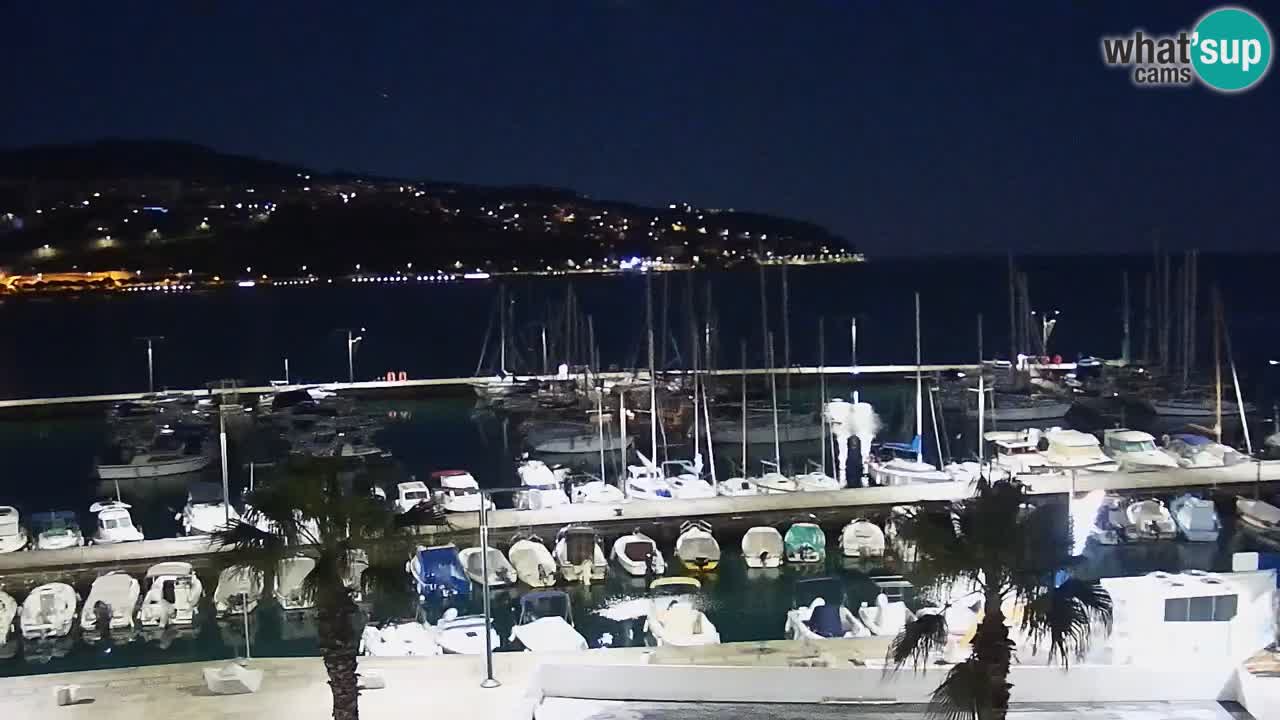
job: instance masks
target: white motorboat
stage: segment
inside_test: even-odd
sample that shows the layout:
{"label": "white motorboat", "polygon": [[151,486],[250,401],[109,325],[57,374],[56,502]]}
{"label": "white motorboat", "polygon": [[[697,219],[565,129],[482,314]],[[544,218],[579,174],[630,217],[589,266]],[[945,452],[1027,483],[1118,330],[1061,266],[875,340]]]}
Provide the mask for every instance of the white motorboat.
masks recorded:
{"label": "white motorboat", "polygon": [[741,544],[743,558],[748,568],[776,568],[781,566],[785,554],[784,543],[782,535],[778,530],[770,526],[755,526],[747,530],[742,539]]}
{"label": "white motorboat", "polygon": [[462,470],[446,470],[431,473],[438,486],[434,493],[435,499],[446,512],[479,512],[483,501],[487,510],[492,510],[494,506],[492,500],[482,495],[478,483],[470,473]]}
{"label": "white motorboat", "polygon": [[1166,453],[1157,448],[1154,437],[1148,433],[1125,429],[1106,429],[1104,433],[1104,453],[1118,462],[1122,471],[1137,472],[1178,468],[1178,462]]}
{"label": "white motorboat", "polygon": [[29,537],[20,522],[20,515],[17,509],[11,506],[0,506],[0,553],[14,552],[25,548]]}
{"label": "white motorboat", "polygon": [[746,477],[732,477],[721,481],[717,485],[717,494],[726,497],[730,497],[753,496],[762,493],[754,480]]}
{"label": "white motorboat", "polygon": [[792,607],[787,613],[784,631],[786,639],[812,641],[829,639],[866,637],[871,634],[845,605],[843,586],[837,578],[823,577],[798,581],[795,586]]}
{"label": "white motorboat", "polygon": [[1036,427],[1020,431],[991,431],[984,434],[984,439],[992,445],[992,465],[1006,476],[1019,477],[1027,475],[1039,475],[1058,471],[1050,466],[1049,461],[1039,452],[1039,443],[1042,436],[1042,431]]}
{"label": "white motorboat", "polygon": [[1088,536],[1096,542],[1103,545],[1113,545],[1125,542],[1127,538],[1126,534],[1129,522],[1125,512],[1126,501],[1122,497],[1106,494],[1101,490],[1095,490],[1076,503],[1073,515],[1093,509],[1093,522]]}
{"label": "white motorboat", "polygon": [[626,498],[623,492],[619,487],[612,485],[593,475],[587,474],[571,475],[566,479],[570,486],[570,496],[573,504],[618,504],[624,502]]}
{"label": "white motorboat", "polygon": [[426,484],[420,481],[412,480],[405,482],[398,483],[396,487],[397,496],[394,502],[396,514],[403,514],[412,510],[422,503],[432,501],[431,493]]}
{"label": "white motorboat", "polygon": [[469,579],[473,582],[481,585],[485,584],[485,576],[483,564],[487,560],[488,568],[488,586],[493,587],[500,587],[516,583],[517,575],[515,569],[499,549],[488,547],[487,552],[487,558],[481,553],[479,546],[462,549],[459,553],[459,558]]}
{"label": "white motorboat", "polygon": [[148,629],[190,628],[194,625],[203,593],[203,585],[190,564],[186,562],[171,561],[157,564],[148,569],[145,580],[148,586],[139,614],[140,623],[144,631]]}
{"label": "white motorboat", "polygon": [[1246,456],[1229,446],[1215,442],[1203,436],[1187,433],[1179,433],[1167,437],[1163,451],[1175,460],[1179,467],[1188,468],[1208,468],[1234,465],[1249,460]]}
{"label": "white motorboat", "polygon": [[699,454],[692,463],[684,460],[670,460],[662,463],[661,468],[662,473],[669,483],[673,494],[676,499],[691,499],[715,497],[717,493],[716,488],[701,475],[702,467],[702,458]]}
{"label": "white motorboat", "polygon": [[1185,540],[1192,542],[1216,542],[1220,536],[1221,524],[1214,501],[1189,494],[1184,494],[1173,500],[1170,505],[1170,512],[1179,532]]}
{"label": "white motorboat", "polygon": [[75,622],[79,599],[71,585],[55,582],[41,585],[33,589],[21,605],[20,618],[20,625],[23,638],[27,640],[39,640],[47,638],[61,638],[67,636],[71,631]]}
{"label": "white motorboat", "polygon": [[236,509],[223,501],[220,488],[212,484],[205,483],[192,486],[189,490],[187,502],[178,518],[185,535],[209,535],[217,530],[235,523],[241,518]]}
{"label": "white motorboat", "polygon": [[818,524],[810,522],[796,522],[790,526],[784,536],[784,545],[787,564],[821,564],[825,562],[826,554],[826,537],[824,532]]}
{"label": "white motorboat", "polygon": [[951,482],[955,480],[950,474],[929,463],[904,457],[896,457],[884,460],[872,459],[869,463],[869,476],[875,485],[900,485],[920,483],[928,483]]}
{"label": "white motorboat", "polygon": [[117,501],[93,503],[88,510],[96,516],[96,526],[93,538],[94,544],[110,544],[140,541],[144,539],[143,531],[133,524],[129,504]]}
{"label": "white motorboat", "polygon": [[859,558],[875,558],[882,557],[885,551],[886,539],[883,531],[877,524],[865,519],[855,519],[846,525],[841,532],[840,541],[842,554],[846,557]]}
{"label": "white motorboat", "polygon": [[612,558],[629,576],[640,577],[651,575],[658,576],[664,574],[666,567],[665,560],[655,541],[637,530],[617,538],[612,547]]}
{"label": "white motorboat", "polygon": [[702,586],[696,579],[684,577],[672,577],[655,580],[650,586],[651,597],[650,607],[644,628],[648,641],[657,646],[685,647],[717,644],[721,641],[716,627],[697,606],[694,598]]}
{"label": "white motorboat", "polygon": [[1266,501],[1237,497],[1236,504],[1237,515],[1241,522],[1241,528],[1249,532],[1260,540],[1271,545],[1280,545],[1280,509]]}
{"label": "white motorboat", "polygon": [[36,513],[29,516],[30,532],[34,539],[34,548],[38,550],[58,550],[84,546],[84,539],[76,514],[71,511],[49,511]]}
{"label": "white motorboat", "polygon": [[862,623],[872,635],[895,637],[914,616],[902,601],[890,601],[884,593],[877,594],[875,606],[869,606],[864,602],[859,609],[858,616]]}
{"label": "white motorboat", "polygon": [[627,497],[633,500],[669,500],[675,497],[672,487],[659,468],[645,465],[637,466],[631,465],[627,467],[626,492]]}
{"label": "white motorboat", "polygon": [[557,567],[555,559],[542,541],[534,535],[530,537],[518,539],[509,548],[508,557],[518,579],[523,583],[531,587],[549,587],[555,584]]}
{"label": "white motorboat", "polygon": [[96,467],[98,477],[103,480],[120,480],[150,478],[199,472],[209,465],[212,459],[208,452],[188,452],[185,441],[171,428],[163,426],[148,445],[142,448],[120,447],[121,462],[99,463]]}
{"label": "white motorboat", "polygon": [[808,492],[822,492],[842,489],[842,484],[833,477],[818,470],[795,475],[793,479],[799,491]]}
{"label": "white motorboat", "polygon": [[594,581],[604,580],[607,573],[607,562],[596,532],[589,527],[578,525],[570,525],[563,528],[558,532],[553,553],[561,576],[569,583],[579,582],[589,584]]}
{"label": "white motorboat", "polygon": [[587,640],[574,628],[569,595],[559,591],[541,591],[526,594],[520,598],[521,611],[517,623],[513,626],[510,639],[512,643],[530,652],[575,652],[589,649]]}
{"label": "white motorboat", "polygon": [[1154,541],[1174,539],[1177,535],[1177,525],[1163,502],[1158,499],[1151,498],[1132,502],[1125,507],[1125,535],[1129,541]]}
{"label": "white motorboat", "polygon": [[758,478],[754,479],[758,491],[763,494],[779,494],[799,492],[800,488],[796,481],[780,473],[774,464],[770,462],[765,464],[765,472]]}
{"label": "white motorboat", "polygon": [[525,491],[516,494],[516,508],[523,510],[557,507],[569,504],[570,500],[564,491],[562,479],[541,460],[526,460],[517,465],[517,474]]}
{"label": "white motorboat", "polygon": [[13,597],[0,589],[0,659],[6,659],[14,656],[18,651],[20,633],[15,632],[15,624],[19,609],[19,605]]}
{"label": "white motorboat", "polygon": [[436,640],[436,630],[429,623],[416,622],[391,623],[380,626],[366,625],[361,636],[359,651],[361,655],[377,657],[423,657],[440,655],[442,651]]}
{"label": "white motorboat", "polygon": [[263,577],[261,572],[250,568],[238,567],[227,567],[220,572],[213,597],[213,601],[216,617],[222,618],[254,612],[261,599],[263,590]]}
{"label": "white motorboat", "polygon": [[485,651],[485,634],[487,630],[491,647],[496,650],[500,644],[500,638],[490,623],[486,624],[484,617],[479,615],[459,616],[456,609],[450,607],[436,626],[436,641],[445,654],[482,655]]}
{"label": "white motorboat", "polygon": [[285,612],[301,612],[315,608],[315,599],[306,593],[305,580],[314,569],[317,563],[314,559],[306,556],[295,556],[281,560],[276,573],[275,598]]}
{"label": "white motorboat", "polygon": [[1042,454],[1051,467],[1066,470],[1081,470],[1097,472],[1113,472],[1119,470],[1119,463],[1104,453],[1097,438],[1090,434],[1070,429],[1050,430],[1045,436],[1049,446]]}
{"label": "white motorboat", "polygon": [[711,572],[717,570],[722,550],[712,533],[711,525],[703,521],[687,521],[680,526],[680,531],[675,544],[675,556],[687,571],[699,573]]}
{"label": "white motorboat", "polygon": [[[1071,410],[1072,403],[1052,398],[1021,395],[1009,393],[995,393],[991,404],[995,406],[984,405],[984,411],[987,418],[998,422],[1028,422],[1049,420],[1064,417]],[[966,403],[965,413],[971,417],[976,417],[978,413],[976,408],[970,403]]]}
{"label": "white motorboat", "polygon": [[141,593],[139,581],[123,572],[112,572],[99,577],[93,582],[80,614],[81,636],[90,642],[109,634],[114,641],[130,641],[134,635],[136,618]]}
{"label": "white motorboat", "polygon": [[406,563],[405,570],[412,580],[421,604],[458,598],[464,598],[470,594],[471,583],[459,558],[459,553],[453,544],[426,547],[420,545]]}

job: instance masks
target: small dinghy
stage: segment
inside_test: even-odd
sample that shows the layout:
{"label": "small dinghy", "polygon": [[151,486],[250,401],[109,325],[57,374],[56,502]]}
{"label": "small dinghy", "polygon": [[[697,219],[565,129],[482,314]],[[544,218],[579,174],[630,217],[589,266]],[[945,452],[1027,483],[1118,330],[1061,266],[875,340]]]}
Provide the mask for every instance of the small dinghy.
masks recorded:
{"label": "small dinghy", "polygon": [[228,567],[220,572],[217,585],[214,592],[213,601],[216,617],[221,618],[254,612],[262,596],[263,582],[262,572],[250,568]]}
{"label": "small dinghy", "polygon": [[275,598],[285,612],[302,612],[315,607],[315,598],[306,592],[305,581],[317,565],[314,559],[306,556],[296,556],[280,561],[276,576]]}
{"label": "small dinghy", "polygon": [[419,657],[440,655],[442,651],[436,640],[436,630],[430,624],[419,622],[388,623],[380,627],[367,624],[362,632],[359,650],[361,655],[377,657]]}
{"label": "small dinghy", "polygon": [[462,563],[467,576],[475,583],[481,585],[485,584],[484,564],[487,559],[488,567],[488,586],[493,587],[501,587],[515,583],[517,579],[516,571],[500,550],[492,547],[487,547],[487,558],[481,554],[480,547],[469,547],[459,552],[459,559]]}
{"label": "small dinghy", "polygon": [[824,533],[818,525],[810,522],[798,522],[791,525],[784,538],[784,545],[787,563],[800,564],[816,564],[824,562],[826,557],[826,538]]}
{"label": "small dinghy", "polygon": [[744,560],[748,568],[777,568],[782,564],[785,552],[783,537],[777,529],[769,526],[756,526],[749,529],[744,535],[741,542],[741,547]]}
{"label": "small dinghy", "polygon": [[55,582],[41,585],[33,589],[21,605],[20,625],[23,638],[27,640],[35,640],[66,637],[71,631],[76,618],[76,612],[79,599],[72,587],[68,584]]}
{"label": "small dinghy", "polygon": [[824,492],[842,489],[841,483],[833,477],[822,472],[817,470],[796,475],[793,479],[799,491],[804,492]]}
{"label": "small dinghy", "polygon": [[526,594],[520,598],[520,616],[512,631],[510,639],[516,646],[532,652],[574,652],[588,649],[587,640],[574,628],[569,595],[560,591],[541,591]]}
{"label": "small dinghy", "polygon": [[794,587],[792,609],[787,612],[785,628],[785,638],[795,640],[819,640],[841,638],[868,637],[870,633],[845,605],[843,585],[839,579],[832,577],[823,577],[798,581]]}
{"label": "small dinghy", "polygon": [[1185,493],[1171,502],[1170,510],[1179,532],[1185,540],[1192,542],[1216,542],[1220,535],[1221,523],[1213,501]]}
{"label": "small dinghy", "polygon": [[1177,534],[1177,527],[1169,511],[1162,501],[1153,498],[1132,502],[1125,509],[1125,535],[1131,541],[1157,541],[1174,539]]}
{"label": "small dinghy", "polygon": [[453,544],[428,547],[419,546],[416,553],[406,562],[406,571],[412,579],[420,602],[438,601],[459,596],[469,595],[471,583],[459,559],[459,553]]}
{"label": "small dinghy", "polygon": [[1259,539],[1270,544],[1280,544],[1280,509],[1264,501],[1237,497],[1236,504],[1237,514],[1241,522],[1241,527],[1249,532]]}
{"label": "small dinghy", "polygon": [[695,579],[684,577],[656,579],[650,586],[651,595],[650,608],[645,624],[644,630],[650,643],[656,646],[666,645],[684,647],[716,644],[720,642],[718,631],[707,617],[696,605],[696,595],[702,585]]}
{"label": "small dinghy", "polygon": [[30,531],[34,539],[34,547],[38,550],[58,550],[84,546],[84,539],[75,511],[48,511],[35,513],[29,517]]}
{"label": "small dinghy", "polygon": [[17,617],[19,606],[15,599],[4,591],[0,590],[0,659],[6,659],[12,657],[18,652],[20,633],[15,632],[15,621]]}
{"label": "small dinghy", "polygon": [[612,558],[629,576],[640,577],[651,575],[658,576],[666,572],[666,563],[656,543],[653,539],[637,530],[618,538],[612,546]]}
{"label": "small dinghy", "polygon": [[139,614],[139,620],[144,632],[155,638],[157,631],[161,635],[168,630],[189,630],[193,628],[204,589],[189,562],[165,562],[152,566],[146,573],[147,590]]}
{"label": "small dinghy", "polygon": [[841,550],[844,557],[853,558],[878,558],[884,556],[886,541],[885,534],[879,526],[872,522],[865,519],[855,519],[846,525],[842,531],[840,540]]}
{"label": "small dinghy", "polygon": [[703,521],[687,521],[681,525],[679,534],[675,546],[675,555],[687,571],[702,573],[711,572],[717,569],[721,553],[720,547],[712,533],[711,526]]}
{"label": "small dinghy", "polygon": [[555,584],[557,567],[555,559],[542,541],[536,536],[531,536],[518,539],[509,547],[508,558],[519,581],[531,587],[549,587]]}
{"label": "small dinghy", "polygon": [[141,541],[144,537],[142,531],[134,525],[129,510],[131,506],[126,503],[115,501],[95,503],[90,506],[90,512],[96,516],[97,524],[93,539],[94,544],[110,544]]}
{"label": "small dinghy", "polygon": [[83,638],[90,643],[109,636],[114,642],[127,642],[133,639],[136,628],[136,617],[141,593],[139,581],[123,572],[112,572],[97,578],[93,583],[80,613],[80,624]]}
{"label": "small dinghy", "polygon": [[755,481],[751,479],[743,477],[735,477],[720,481],[717,485],[717,495],[728,497],[753,496],[760,494],[760,490]]}
{"label": "small dinghy", "polygon": [[451,608],[445,611],[444,615],[436,627],[436,641],[445,654],[480,655],[485,654],[485,634],[487,629],[491,649],[498,650],[500,643],[500,638],[490,623],[486,625],[484,617],[479,615],[459,616],[456,609]]}
{"label": "small dinghy", "polygon": [[590,527],[578,525],[569,525],[559,531],[555,545],[554,556],[561,576],[569,583],[579,582],[589,584],[594,581],[604,580],[607,573],[607,563],[596,532]]}
{"label": "small dinghy", "polygon": [[894,637],[902,630],[908,621],[913,620],[914,616],[902,601],[890,601],[884,593],[879,593],[876,599],[876,603],[873,607],[863,603],[858,612],[858,616],[862,623],[873,635]]}
{"label": "small dinghy", "polygon": [[607,483],[600,478],[589,474],[581,474],[577,475],[571,475],[566,479],[570,486],[570,499],[573,504],[620,504],[626,500],[624,493],[619,487]]}
{"label": "small dinghy", "polygon": [[517,465],[517,474],[525,490],[516,496],[516,509],[541,509],[562,506],[570,503],[570,498],[566,495],[561,478],[541,460],[526,460]]}

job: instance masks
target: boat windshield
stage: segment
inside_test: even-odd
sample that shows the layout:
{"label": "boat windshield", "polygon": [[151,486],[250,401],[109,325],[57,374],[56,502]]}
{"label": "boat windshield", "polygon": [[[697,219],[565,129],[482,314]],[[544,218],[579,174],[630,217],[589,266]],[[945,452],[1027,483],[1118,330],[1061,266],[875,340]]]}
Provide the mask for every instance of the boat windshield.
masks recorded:
{"label": "boat windshield", "polygon": [[479,490],[476,488],[448,488],[444,490],[448,496],[455,497],[460,497],[469,495],[478,494]]}
{"label": "boat windshield", "polygon": [[1154,441],[1148,440],[1129,441],[1119,440],[1114,440],[1112,444],[1113,448],[1117,451],[1137,453],[1142,452],[1154,452],[1156,448]]}
{"label": "boat windshield", "polygon": [[410,490],[402,492],[402,496],[404,500],[423,500],[428,499],[429,493],[424,490]]}
{"label": "boat windshield", "polygon": [[572,625],[572,618],[569,599],[568,595],[562,592],[536,592],[527,594],[521,598],[521,611],[518,624],[523,625],[541,618],[552,617],[561,617]]}
{"label": "boat windshield", "polygon": [[132,527],[130,516],[126,515],[121,516],[100,518],[101,522],[102,529],[119,529]]}

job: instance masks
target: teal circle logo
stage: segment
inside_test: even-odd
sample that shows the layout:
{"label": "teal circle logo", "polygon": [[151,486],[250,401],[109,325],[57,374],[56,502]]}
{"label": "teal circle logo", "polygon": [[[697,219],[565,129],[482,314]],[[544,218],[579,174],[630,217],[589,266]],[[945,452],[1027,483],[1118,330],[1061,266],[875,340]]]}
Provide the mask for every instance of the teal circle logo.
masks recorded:
{"label": "teal circle logo", "polygon": [[1200,79],[1211,88],[1224,92],[1236,92],[1246,90],[1261,80],[1268,70],[1272,54],[1271,36],[1265,23],[1253,13],[1237,7],[1224,7],[1209,12],[1198,22],[1193,31],[1191,61]]}

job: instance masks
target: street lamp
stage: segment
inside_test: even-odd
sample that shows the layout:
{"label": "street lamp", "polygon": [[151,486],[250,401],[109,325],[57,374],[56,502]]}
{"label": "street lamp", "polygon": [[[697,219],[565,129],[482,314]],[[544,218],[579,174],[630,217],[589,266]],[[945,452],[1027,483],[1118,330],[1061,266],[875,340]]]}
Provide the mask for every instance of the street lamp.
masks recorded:
{"label": "street lamp", "polygon": [[144,336],[136,339],[146,342],[147,350],[147,365],[148,393],[154,393],[153,351],[153,342],[163,340],[165,336]]}
{"label": "street lamp", "polygon": [[348,383],[354,383],[354,354],[356,346],[364,337],[361,335],[356,335],[356,332],[364,333],[366,330],[363,326],[357,330],[352,328],[341,328],[338,332],[346,332],[346,341],[348,365]]}
{"label": "street lamp", "polygon": [[517,487],[480,489],[481,497],[479,515],[480,544],[482,561],[481,565],[483,600],[483,605],[486,669],[486,677],[481,683],[481,688],[498,688],[502,684],[494,677],[491,621],[491,604],[488,565],[488,508],[491,496],[497,494],[513,494],[524,492],[527,488]]}

